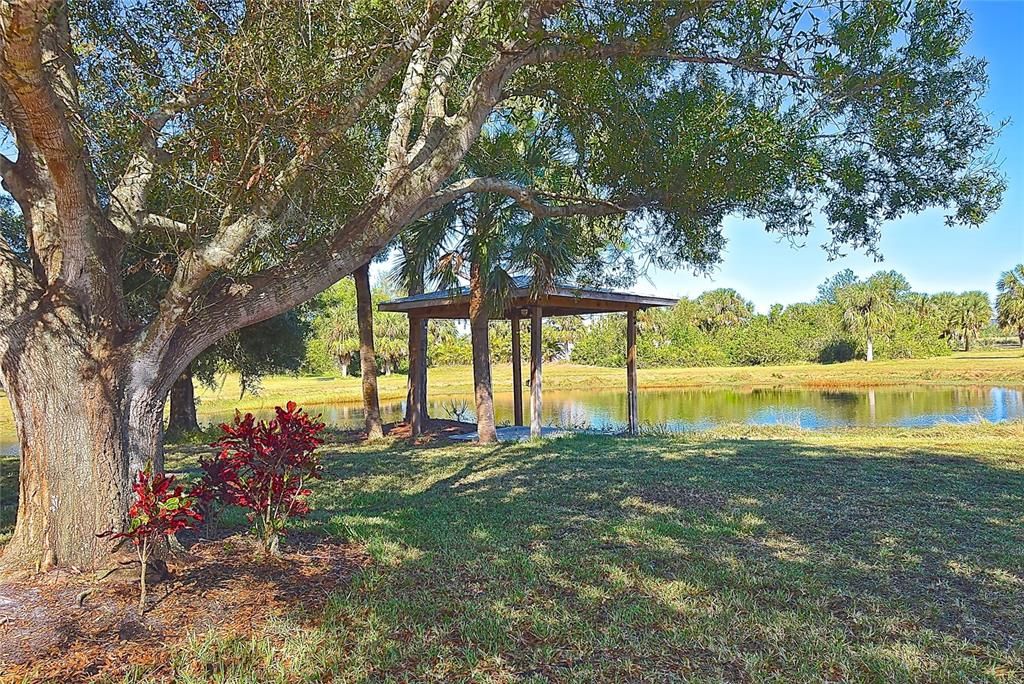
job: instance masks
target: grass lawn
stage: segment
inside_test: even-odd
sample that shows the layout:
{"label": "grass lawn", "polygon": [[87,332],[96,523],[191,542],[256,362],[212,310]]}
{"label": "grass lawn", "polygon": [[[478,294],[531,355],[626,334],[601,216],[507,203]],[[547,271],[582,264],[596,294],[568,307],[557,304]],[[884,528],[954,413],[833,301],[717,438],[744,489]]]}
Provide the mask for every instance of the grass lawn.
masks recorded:
{"label": "grass lawn", "polygon": [[[320,614],[282,616],[252,639],[200,633],[175,652],[176,681],[290,682],[443,681],[510,682],[704,681],[1020,682],[1024,674],[1024,422],[912,430],[856,429],[825,432],[731,428],[698,435],[642,438],[574,437],[553,441],[480,447],[439,443],[418,447],[397,443],[328,446],[327,475],[314,492],[316,512],[299,526],[305,532],[344,537],[364,546],[373,560]],[[178,468],[190,468],[194,455],[171,459]]]}

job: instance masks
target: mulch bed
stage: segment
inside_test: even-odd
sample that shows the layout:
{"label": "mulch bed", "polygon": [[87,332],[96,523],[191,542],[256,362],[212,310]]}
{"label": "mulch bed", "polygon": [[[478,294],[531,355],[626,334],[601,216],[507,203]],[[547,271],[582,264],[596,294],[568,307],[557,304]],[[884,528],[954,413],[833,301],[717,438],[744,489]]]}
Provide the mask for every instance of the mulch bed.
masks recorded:
{"label": "mulch bed", "polygon": [[316,615],[331,593],[348,582],[354,571],[370,562],[366,553],[357,546],[334,542],[289,539],[289,546],[279,558],[261,558],[247,538],[238,536],[214,541],[201,541],[168,560],[168,577],[150,587],[147,610],[141,615],[138,610],[138,586],[125,573],[104,583],[90,583],[87,578],[63,572],[46,574],[27,582],[0,583],[0,681],[79,682],[101,677],[117,677],[132,666],[143,668],[157,677],[169,675],[169,654],[174,645],[191,632],[215,631],[238,636],[256,633],[268,618],[280,614]]}

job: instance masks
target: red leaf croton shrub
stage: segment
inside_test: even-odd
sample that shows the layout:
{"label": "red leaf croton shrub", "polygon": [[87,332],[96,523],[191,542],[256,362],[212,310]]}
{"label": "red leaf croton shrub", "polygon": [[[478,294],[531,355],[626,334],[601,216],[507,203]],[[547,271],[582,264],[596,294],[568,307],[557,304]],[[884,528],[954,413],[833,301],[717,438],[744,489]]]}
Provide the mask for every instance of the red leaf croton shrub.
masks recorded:
{"label": "red leaf croton shrub", "polygon": [[184,486],[176,483],[175,477],[158,472],[154,474],[148,465],[145,470],[140,471],[133,486],[135,499],[129,511],[130,521],[125,531],[116,533],[111,530],[98,536],[129,540],[135,546],[140,564],[140,610],[144,609],[146,597],[146,572],[151,555],[163,539],[182,530],[194,527],[203,517],[194,509],[198,499],[193,491],[186,494]]}
{"label": "red leaf croton shrub", "polygon": [[307,501],[309,481],[322,477],[322,466],[315,450],[323,443],[318,434],[325,428],[323,423],[307,414],[292,401],[284,408],[276,407],[276,417],[270,421],[256,421],[252,414],[236,414],[233,423],[221,425],[223,437],[212,445],[219,452],[200,461],[204,474],[199,490],[206,501],[218,500],[223,503],[245,508],[257,534],[267,552],[277,554],[279,537],[283,533],[289,519],[306,515],[310,509]]}

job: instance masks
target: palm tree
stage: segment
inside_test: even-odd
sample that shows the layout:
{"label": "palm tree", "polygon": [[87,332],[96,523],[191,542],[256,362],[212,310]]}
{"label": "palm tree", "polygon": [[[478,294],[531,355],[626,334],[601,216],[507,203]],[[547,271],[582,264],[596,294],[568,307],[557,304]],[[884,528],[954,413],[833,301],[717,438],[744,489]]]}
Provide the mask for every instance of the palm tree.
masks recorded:
{"label": "palm tree", "polygon": [[365,426],[367,439],[371,441],[383,437],[383,425],[381,421],[377,377],[377,366],[373,324],[373,305],[369,271],[370,263],[367,262],[353,272],[353,277],[356,289],[357,317],[361,378]]}
{"label": "palm tree", "polygon": [[[614,226],[614,220],[595,224],[574,220],[537,219],[508,196],[482,193],[464,196],[412,225],[403,241],[411,247],[399,257],[400,280],[409,272],[427,272],[444,288],[454,289],[467,280],[469,285],[469,308],[478,440],[482,443],[497,442],[490,368],[489,321],[492,316],[503,311],[511,291],[521,282],[517,277],[524,275],[538,294],[557,279],[572,278],[580,259],[604,248],[608,241],[595,235]],[[475,151],[464,163],[466,176],[497,177],[555,194],[580,195],[572,165],[560,150],[557,139],[535,122],[525,129],[502,128],[483,135]]]}
{"label": "palm tree", "polygon": [[841,308],[844,328],[851,333],[864,335],[866,342],[866,361],[873,361],[875,336],[891,327],[896,315],[896,291],[887,278],[873,278],[863,282],[857,282],[842,288],[836,294],[837,304]]}
{"label": "palm tree", "polygon": [[906,298],[906,303],[910,311],[921,318],[929,318],[938,312],[938,306],[934,298],[924,293],[912,293]]}
{"label": "palm tree", "polygon": [[750,320],[754,316],[753,304],[749,301],[744,299],[736,290],[729,288],[720,288],[703,293],[697,299],[697,325],[706,332],[713,332],[722,328],[740,325]]}
{"label": "palm tree", "polygon": [[406,336],[407,332],[406,318],[403,314],[392,312],[384,312],[376,311],[374,320],[375,348],[382,369],[385,375],[390,375],[407,356]]}
{"label": "palm tree", "polygon": [[981,291],[970,291],[956,296],[950,301],[947,311],[948,327],[955,331],[962,341],[964,351],[969,351],[971,339],[977,339],[982,328],[989,324],[993,315],[988,295]]}
{"label": "palm tree", "polygon": [[1001,327],[1015,332],[1019,339],[1021,347],[1024,348],[1024,264],[1019,264],[1002,275],[998,283],[997,307],[998,323]]}
{"label": "palm tree", "polygon": [[360,349],[359,325],[356,310],[356,296],[355,287],[352,280],[345,279],[340,281],[323,293],[320,298],[323,311],[313,322],[314,336],[323,341],[327,351],[335,361],[343,376],[347,376],[351,364]]}

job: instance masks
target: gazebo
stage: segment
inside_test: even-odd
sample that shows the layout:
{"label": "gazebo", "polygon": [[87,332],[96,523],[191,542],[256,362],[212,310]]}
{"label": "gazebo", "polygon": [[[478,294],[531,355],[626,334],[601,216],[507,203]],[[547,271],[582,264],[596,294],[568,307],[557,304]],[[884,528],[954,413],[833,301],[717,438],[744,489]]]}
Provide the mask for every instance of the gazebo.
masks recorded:
{"label": "gazebo", "polygon": [[[542,427],[541,417],[542,401],[542,321],[544,317],[620,312],[627,313],[627,346],[626,353],[628,426],[630,433],[635,434],[639,426],[636,359],[636,313],[647,308],[674,305],[678,300],[599,289],[582,288],[555,284],[538,294],[534,292],[529,278],[519,277],[515,282],[502,311],[490,315],[491,320],[507,320],[511,321],[514,410],[514,424],[523,426],[523,417],[520,318],[531,319],[530,362],[530,424],[532,436],[540,436]],[[469,289],[464,287],[456,290],[449,289],[410,296],[381,303],[378,310],[405,313],[410,317],[410,330],[424,331],[428,319],[469,319]],[[426,335],[421,332],[411,336],[410,353],[411,414],[414,422],[414,434],[426,416]]]}

